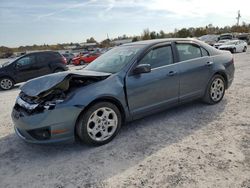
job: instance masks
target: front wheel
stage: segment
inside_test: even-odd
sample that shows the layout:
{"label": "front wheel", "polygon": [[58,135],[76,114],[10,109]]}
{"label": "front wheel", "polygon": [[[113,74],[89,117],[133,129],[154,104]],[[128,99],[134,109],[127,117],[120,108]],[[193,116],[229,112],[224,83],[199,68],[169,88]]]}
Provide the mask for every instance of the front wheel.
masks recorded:
{"label": "front wheel", "polygon": [[243,50],[243,52],[246,52],[247,51],[247,47],[245,46]]}
{"label": "front wheel", "polygon": [[218,103],[223,99],[225,91],[225,79],[220,75],[215,75],[210,81],[207,87],[206,92],[203,98],[203,101],[209,104],[214,104]]}
{"label": "front wheel", "polygon": [[0,88],[3,90],[8,90],[12,88],[13,88],[14,85],[14,81],[11,79],[7,77],[3,78],[1,78],[0,81]]}
{"label": "front wheel", "polygon": [[80,116],[77,122],[76,127],[76,132],[81,141],[82,141],[87,144],[94,145],[102,145],[107,143],[111,141],[117,134],[121,126],[122,120],[121,114],[119,110],[114,104],[107,102],[99,102],[90,107],[86,112],[81,115]]}

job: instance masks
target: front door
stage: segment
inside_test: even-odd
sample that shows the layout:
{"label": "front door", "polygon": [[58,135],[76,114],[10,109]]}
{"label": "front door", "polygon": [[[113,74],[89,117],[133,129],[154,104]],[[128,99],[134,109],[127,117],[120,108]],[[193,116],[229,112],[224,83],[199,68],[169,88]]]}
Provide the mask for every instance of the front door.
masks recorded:
{"label": "front door", "polygon": [[17,60],[14,65],[15,66],[14,69],[16,80],[19,82],[23,82],[35,77],[36,77],[37,71],[35,66],[36,62],[36,60],[35,55],[27,55]]}
{"label": "front door", "polygon": [[158,46],[150,50],[139,62],[139,64],[151,64],[151,72],[147,73],[133,75],[128,75],[126,78],[126,88],[129,108],[132,116],[135,118],[149,112],[151,112],[168,107],[168,105],[178,103],[179,82],[179,78],[177,65],[173,61],[173,56],[172,49],[170,44],[162,46]]}

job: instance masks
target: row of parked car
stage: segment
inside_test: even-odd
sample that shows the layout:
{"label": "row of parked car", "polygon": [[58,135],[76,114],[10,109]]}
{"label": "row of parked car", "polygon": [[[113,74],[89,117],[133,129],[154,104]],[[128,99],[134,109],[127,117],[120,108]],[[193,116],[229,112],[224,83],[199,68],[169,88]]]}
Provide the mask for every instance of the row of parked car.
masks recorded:
{"label": "row of parked car", "polygon": [[205,35],[198,38],[200,40],[207,43],[208,44],[215,47],[216,48],[222,50],[227,50],[231,52],[231,53],[244,52],[248,49],[247,48],[248,42],[250,42],[250,34],[244,33],[246,34],[230,33],[223,33],[225,34],[217,35]]}
{"label": "row of parked car", "polygon": [[[0,65],[0,89],[4,90],[8,90],[12,88],[16,84],[22,82],[41,76],[52,73],[64,71],[68,70],[67,64],[80,65],[89,64],[106,51],[94,51],[90,52],[84,51],[75,56],[73,53],[67,53],[61,54],[57,52],[49,51],[42,52],[36,52],[24,55],[13,60]],[[233,53],[240,52],[245,52],[247,49],[247,44],[245,41],[236,39],[220,39],[217,43],[213,44],[214,47],[221,50],[227,50]]]}
{"label": "row of parked car", "polygon": [[62,55],[66,58],[67,62],[67,64],[72,64],[77,66],[78,65],[82,65],[90,63],[93,61],[102,54],[109,50],[110,49],[100,49],[102,50],[90,51],[84,51],[80,52],[76,55],[72,53],[63,53]]}
{"label": "row of parked car", "polygon": [[8,90],[12,88],[15,84],[23,82],[41,76],[49,74],[68,70],[67,64],[82,65],[90,63],[98,57],[105,52],[93,52],[95,51],[89,52],[88,51],[80,52],[77,56],[72,53],[66,53],[60,54],[59,52],[47,51],[42,52],[35,52],[24,55],[17,58],[4,63],[4,64],[0,65],[0,89],[4,90]]}
{"label": "row of parked car", "polygon": [[242,52],[246,52],[247,48],[247,43],[245,41],[236,39],[231,40],[227,39],[223,39],[225,40],[220,40],[216,43],[214,45],[215,48],[222,50],[227,50],[232,52],[233,53]]}

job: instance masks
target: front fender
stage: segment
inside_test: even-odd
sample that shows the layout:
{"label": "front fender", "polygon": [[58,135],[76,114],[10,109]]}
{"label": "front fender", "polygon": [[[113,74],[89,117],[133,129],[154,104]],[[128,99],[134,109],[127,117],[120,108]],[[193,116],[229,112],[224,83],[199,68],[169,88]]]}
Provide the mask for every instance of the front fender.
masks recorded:
{"label": "front fender", "polygon": [[62,106],[75,106],[82,107],[82,110],[83,109],[88,106],[94,101],[98,100],[99,99],[113,99],[119,102],[121,105],[125,113],[126,117],[130,117],[130,116],[126,101],[126,97],[124,91],[124,83],[122,79],[115,75],[104,80],[97,82],[93,83],[89,85],[78,88],[74,91],[72,93],[69,99],[59,105]]}

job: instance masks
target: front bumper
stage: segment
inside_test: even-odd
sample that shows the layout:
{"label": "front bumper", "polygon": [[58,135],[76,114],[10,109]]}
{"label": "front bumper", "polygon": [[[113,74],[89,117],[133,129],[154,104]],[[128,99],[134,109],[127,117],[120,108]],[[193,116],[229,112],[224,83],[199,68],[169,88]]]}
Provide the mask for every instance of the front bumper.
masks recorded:
{"label": "front bumper", "polygon": [[11,116],[14,124],[14,128],[17,135],[23,140],[30,143],[44,144],[62,142],[73,142],[75,139],[75,124],[78,117],[82,110],[80,107],[71,107],[56,108],[52,110],[44,110],[44,112],[39,113],[31,115],[24,112],[13,109]]}

